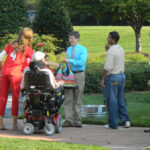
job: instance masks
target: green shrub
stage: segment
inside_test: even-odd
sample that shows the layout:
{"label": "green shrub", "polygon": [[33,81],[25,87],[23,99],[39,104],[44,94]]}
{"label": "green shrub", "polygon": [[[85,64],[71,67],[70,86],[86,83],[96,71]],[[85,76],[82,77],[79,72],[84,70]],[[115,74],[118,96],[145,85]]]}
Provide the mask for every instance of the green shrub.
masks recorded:
{"label": "green shrub", "polygon": [[[61,49],[60,47],[56,46],[57,41],[58,42],[57,38],[56,38],[51,35],[45,35],[39,36],[38,34],[34,34],[33,43],[33,50],[36,51],[41,51],[47,53],[54,53],[56,52],[58,48]],[[17,38],[17,34],[8,34],[0,38],[0,49],[2,50],[8,43],[13,41]]]}
{"label": "green shrub", "polygon": [[[63,40],[56,44],[58,44],[65,49],[68,45],[68,36],[71,31],[72,31],[72,27],[68,13],[64,6],[64,5],[63,1],[59,0],[40,0],[36,15],[35,20],[33,24],[33,28],[36,33],[43,34],[52,34],[60,40]],[[58,52],[62,50],[63,49],[58,49]]]}
{"label": "green shrub", "polygon": [[6,34],[11,33],[15,33],[19,31],[21,27],[26,27],[28,24],[27,10],[24,4],[24,1],[22,0],[1,0],[0,3],[0,36],[4,36]]}
{"label": "green shrub", "polygon": [[6,35],[0,38],[0,50],[3,50],[8,44],[9,43],[15,40],[16,40],[17,36],[17,34],[6,34]]}
{"label": "green shrub", "polygon": [[143,55],[145,54],[139,53],[133,53],[129,52],[131,53],[126,53],[125,57],[125,61],[139,62],[148,62],[150,60],[150,56],[149,55],[147,56]]}
{"label": "green shrub", "polygon": [[34,34],[33,45],[34,52],[35,51],[41,51],[47,53],[55,53],[58,49],[62,49],[55,44],[58,42],[57,38],[56,38],[51,35],[43,35],[39,36],[38,34]]}
{"label": "green shrub", "polygon": [[125,71],[126,77],[126,85],[125,90],[128,91],[141,91],[148,90],[147,82],[150,78],[150,65],[146,62],[141,62],[137,63],[133,62],[128,62],[127,64],[126,62],[126,67]]}
{"label": "green shrub", "polygon": [[86,72],[85,70],[86,76],[85,88],[84,92],[87,93],[100,93],[102,92],[102,88],[100,86],[100,81],[102,76],[104,64],[102,63],[88,63],[86,67]]}
{"label": "green shrub", "polygon": [[[127,53],[125,57],[126,57],[125,64],[125,68],[126,82],[125,91],[141,91],[148,90],[147,82],[150,78],[150,65],[148,65],[150,60],[149,57],[142,54],[132,53],[134,54],[128,53]],[[88,57],[86,68],[86,72],[85,70],[86,75],[85,90],[84,92],[87,93],[102,93],[103,91],[103,90],[100,86],[100,80],[101,80],[104,68],[105,56],[105,54],[99,54],[93,55],[95,54],[89,54]],[[59,64],[65,57],[65,53],[56,56],[56,60]]]}
{"label": "green shrub", "polygon": [[[125,53],[125,62],[148,62],[150,61],[150,57],[149,54],[138,53],[132,52],[133,53],[129,52],[131,53],[127,52],[129,53]],[[95,54],[93,53],[89,53],[88,56],[87,62],[90,63],[97,63],[101,62],[99,63],[104,63],[105,61],[105,57],[106,53],[98,53],[100,54],[96,53]]]}
{"label": "green shrub", "polygon": [[[125,62],[125,67],[126,83],[125,90],[126,92],[133,91],[143,91],[148,90],[147,82],[150,78],[150,64],[149,66],[147,62],[141,62],[137,63],[133,62],[127,62],[126,64]],[[100,86],[100,81],[102,77],[104,64],[102,63],[89,63],[87,64],[86,73],[86,80],[85,89],[85,93],[102,93],[103,91],[103,90]]]}
{"label": "green shrub", "polygon": [[105,53],[97,54],[90,54],[92,53],[88,54],[87,64],[88,63],[100,63],[98,62],[103,63],[105,62]]}

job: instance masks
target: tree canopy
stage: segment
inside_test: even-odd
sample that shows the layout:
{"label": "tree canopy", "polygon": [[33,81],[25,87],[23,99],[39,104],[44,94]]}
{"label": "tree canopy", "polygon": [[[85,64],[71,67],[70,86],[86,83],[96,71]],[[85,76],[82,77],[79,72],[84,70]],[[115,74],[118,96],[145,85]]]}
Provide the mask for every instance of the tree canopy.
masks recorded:
{"label": "tree canopy", "polygon": [[28,25],[28,22],[27,11],[23,1],[21,0],[1,0],[0,3],[0,36],[4,36],[6,34],[10,33],[14,33],[18,32],[21,27],[24,27]]}
{"label": "tree canopy", "polygon": [[141,50],[141,29],[144,23],[145,22],[149,22],[150,20],[150,0],[79,0],[81,1],[75,0],[65,0],[69,8],[82,12],[86,13],[88,15],[93,16],[95,17],[97,21],[97,25],[100,25],[100,20],[102,20],[102,18],[106,18],[104,19],[111,23],[109,25],[113,22],[118,22],[118,20],[120,20],[132,27],[135,33],[136,41],[136,52],[140,52]]}
{"label": "tree canopy", "polygon": [[69,34],[72,30],[72,27],[69,15],[64,5],[63,1],[57,0],[40,0],[39,7],[38,7],[36,15],[34,25],[33,23],[33,28],[36,33],[43,34],[53,34],[56,38],[57,36],[58,40],[62,40],[62,42],[60,43],[62,47],[66,49],[67,46],[69,45],[68,40]]}
{"label": "tree canopy", "polygon": [[150,0],[111,0],[111,7],[112,12],[114,15],[114,20],[116,20],[116,18],[120,18],[120,19],[125,21],[128,25],[132,27],[135,33],[136,39],[136,52],[140,52],[141,50],[141,29],[144,23],[144,21],[150,21]]}

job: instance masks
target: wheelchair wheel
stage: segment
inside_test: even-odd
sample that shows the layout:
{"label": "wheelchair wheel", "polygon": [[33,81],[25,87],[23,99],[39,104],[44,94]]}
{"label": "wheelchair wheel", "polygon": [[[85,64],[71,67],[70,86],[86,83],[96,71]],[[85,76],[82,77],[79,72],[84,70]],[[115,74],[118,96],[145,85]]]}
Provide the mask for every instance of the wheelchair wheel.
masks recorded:
{"label": "wheelchair wheel", "polygon": [[34,126],[30,123],[25,123],[27,124],[24,124],[23,130],[24,134],[29,135],[33,134],[34,130]]}
{"label": "wheelchair wheel", "polygon": [[48,123],[44,126],[44,130],[45,134],[49,136],[54,134],[55,132],[55,126],[53,124],[49,123],[48,125]]}
{"label": "wheelchair wheel", "polygon": [[56,127],[55,125],[56,129],[56,133],[60,133],[62,130],[62,118],[60,113],[59,116],[57,120]]}

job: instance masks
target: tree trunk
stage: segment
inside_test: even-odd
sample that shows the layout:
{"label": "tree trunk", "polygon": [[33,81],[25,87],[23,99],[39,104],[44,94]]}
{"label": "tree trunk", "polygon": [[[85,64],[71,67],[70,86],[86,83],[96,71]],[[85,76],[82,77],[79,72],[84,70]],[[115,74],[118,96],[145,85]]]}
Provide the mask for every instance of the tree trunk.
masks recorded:
{"label": "tree trunk", "polygon": [[99,18],[96,17],[97,26],[99,26],[100,25]]}
{"label": "tree trunk", "polygon": [[139,31],[135,31],[136,41],[136,51],[137,53],[141,52],[141,38],[140,29]]}

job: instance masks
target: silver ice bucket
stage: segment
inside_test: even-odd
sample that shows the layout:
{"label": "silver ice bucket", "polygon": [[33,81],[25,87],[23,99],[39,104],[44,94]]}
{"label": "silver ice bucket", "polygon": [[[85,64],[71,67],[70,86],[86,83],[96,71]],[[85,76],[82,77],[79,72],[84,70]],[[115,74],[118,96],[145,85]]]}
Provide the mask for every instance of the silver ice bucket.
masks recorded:
{"label": "silver ice bucket", "polygon": [[82,118],[100,118],[106,116],[106,112],[107,114],[106,110],[106,106],[104,105],[82,105]]}

